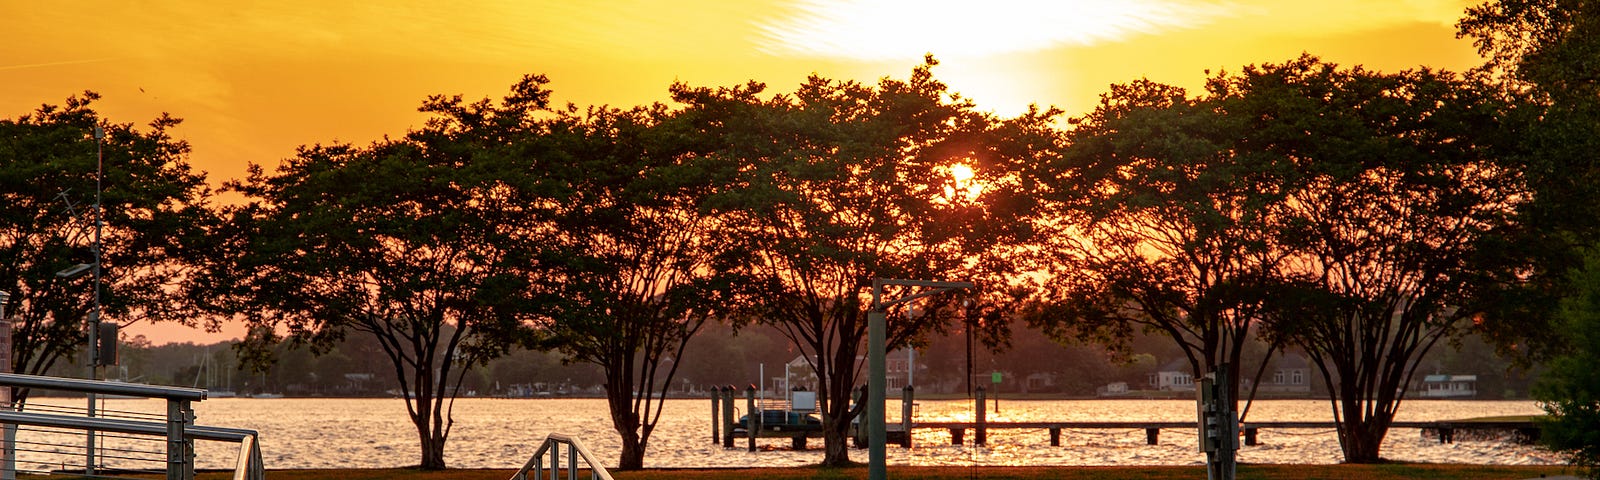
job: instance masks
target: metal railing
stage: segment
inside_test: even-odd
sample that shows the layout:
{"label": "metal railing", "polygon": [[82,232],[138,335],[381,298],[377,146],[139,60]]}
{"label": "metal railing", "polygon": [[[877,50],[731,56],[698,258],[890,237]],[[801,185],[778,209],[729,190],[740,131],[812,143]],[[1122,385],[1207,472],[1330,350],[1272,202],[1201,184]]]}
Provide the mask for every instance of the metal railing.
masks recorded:
{"label": "metal railing", "polygon": [[[164,471],[168,480],[192,480],[194,476],[194,439],[238,443],[240,447],[234,478],[240,480],[258,480],[265,477],[256,431],[195,425],[192,403],[206,399],[206,390],[199,389],[4,373],[0,373],[0,387],[21,388],[117,396],[125,398],[149,398],[166,400],[165,413],[102,411],[100,415],[68,408],[30,405],[22,409],[11,407],[0,409],[0,424],[6,427],[5,457],[9,460],[0,469],[0,477],[13,478],[18,471],[16,451],[24,451],[45,454],[65,455],[69,444],[52,442],[49,438],[77,432],[91,436],[115,435],[130,446],[112,448],[113,454],[101,454],[101,461],[108,457],[129,463],[143,462],[160,464],[160,468],[133,469],[127,468],[106,469],[93,460],[95,452],[86,449],[81,472],[85,477],[110,478],[104,473],[157,473]],[[15,431],[26,426],[47,440],[24,442],[15,439]],[[165,448],[135,446],[138,442],[163,443]],[[50,465],[46,462],[34,461],[33,464]]]}
{"label": "metal railing", "polygon": [[[588,467],[591,480],[613,480],[606,470],[581,443],[577,438],[557,433],[550,433],[540,447],[520,470],[512,476],[510,480],[557,480],[561,467],[561,447],[566,444],[566,479],[574,480],[578,479],[578,461],[580,457]],[[547,452],[549,456],[548,461],[544,460]],[[548,476],[545,472],[548,465]],[[534,474],[531,478],[529,472]]]}

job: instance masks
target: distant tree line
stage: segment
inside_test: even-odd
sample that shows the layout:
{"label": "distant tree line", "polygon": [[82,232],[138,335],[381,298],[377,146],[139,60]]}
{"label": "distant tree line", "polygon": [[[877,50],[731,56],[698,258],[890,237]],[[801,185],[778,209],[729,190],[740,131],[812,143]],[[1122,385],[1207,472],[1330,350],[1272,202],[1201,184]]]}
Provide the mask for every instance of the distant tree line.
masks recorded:
{"label": "distant tree line", "polygon": [[[219,206],[164,115],[143,131],[98,117],[91,92],[0,124],[0,256],[16,340],[12,361],[21,372],[46,372],[77,353],[91,296],[99,288],[111,321],[176,321],[201,327],[236,318],[251,326],[236,360],[266,373],[261,388],[339,380],[356,364],[385,371],[380,384],[404,395],[426,468],[444,468],[452,399],[497,377],[553,358],[597,371],[622,448],[620,468],[641,469],[665,392],[708,361],[695,356],[740,351],[740,344],[695,344],[705,333],[762,328],[784,337],[783,356],[805,358],[818,376],[826,466],[850,463],[844,439],[859,408],[849,400],[860,384],[871,278],[974,280],[981,288],[890,310],[889,347],[924,347],[944,334],[969,331],[982,345],[1004,349],[1020,321],[1060,342],[1095,346],[1102,357],[1125,359],[1135,338],[1162,337],[1196,374],[1226,370],[1231,391],[1279,351],[1305,351],[1329,392],[1346,461],[1373,462],[1405,393],[1439,347],[1477,335],[1520,362],[1584,357],[1587,277],[1576,273],[1597,230],[1596,11],[1588,3],[1495,1],[1470,9],[1459,26],[1487,58],[1485,67],[1465,74],[1424,68],[1393,73],[1339,66],[1310,55],[1212,75],[1198,93],[1144,79],[1111,86],[1094,110],[1079,118],[1037,107],[1009,119],[985,112],[935,78],[932,56],[907,77],[868,84],[812,76],[792,92],[770,93],[758,82],[720,88],[671,85],[671,103],[628,107],[552,105],[545,76],[527,75],[500,100],[434,96],[423,102],[424,126],[368,145],[307,145],[272,168],[257,164],[222,190],[243,200]],[[106,231],[103,286],[57,273],[93,259],[91,226],[102,217]],[[1578,380],[1542,390],[1559,419],[1594,408]],[[107,153],[104,211],[85,212],[97,146]],[[1582,372],[1556,367],[1556,381]]]}

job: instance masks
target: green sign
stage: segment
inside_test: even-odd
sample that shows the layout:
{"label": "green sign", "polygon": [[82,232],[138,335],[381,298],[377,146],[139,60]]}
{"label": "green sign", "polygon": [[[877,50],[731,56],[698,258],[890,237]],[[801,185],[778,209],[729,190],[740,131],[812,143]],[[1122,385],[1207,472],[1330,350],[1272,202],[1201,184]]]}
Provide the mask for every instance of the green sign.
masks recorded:
{"label": "green sign", "polygon": [[992,383],[997,384],[1002,383],[1002,373],[997,371],[991,374]]}

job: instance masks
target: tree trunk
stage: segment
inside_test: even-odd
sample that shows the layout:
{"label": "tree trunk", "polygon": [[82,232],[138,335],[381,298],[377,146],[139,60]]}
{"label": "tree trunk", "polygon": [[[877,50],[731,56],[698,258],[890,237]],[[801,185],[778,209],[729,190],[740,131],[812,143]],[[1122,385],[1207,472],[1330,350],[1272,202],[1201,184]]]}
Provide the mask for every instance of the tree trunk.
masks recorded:
{"label": "tree trunk", "polygon": [[425,470],[442,470],[446,468],[444,449],[447,438],[442,431],[437,431],[442,425],[442,419],[438,419],[432,414],[434,403],[440,400],[431,396],[429,391],[418,389],[412,393],[412,398],[407,398],[408,408],[415,410],[411,417],[419,435],[421,450],[421,461],[418,467]]}
{"label": "tree trunk", "polygon": [[429,433],[429,428],[426,421],[420,421],[417,425],[420,436],[422,451],[420,468],[426,470],[441,470],[446,469],[444,452],[445,438],[437,438]]}
{"label": "tree trunk", "polygon": [[[1342,409],[1338,435],[1341,441],[1341,447],[1345,463],[1367,464],[1382,462],[1381,447],[1393,419],[1392,409],[1383,399],[1375,400],[1361,400],[1359,395],[1347,388],[1340,393],[1345,397],[1339,399]],[[1380,403],[1371,416],[1366,416],[1366,402]]]}
{"label": "tree trunk", "polygon": [[827,397],[822,399],[827,410],[822,419],[822,467],[844,467],[853,466],[854,462],[850,462],[850,422],[854,417],[850,410],[850,399],[854,391],[853,380],[845,374],[838,374],[837,362],[827,381]]}
{"label": "tree trunk", "polygon": [[622,435],[620,459],[618,469],[624,471],[642,469],[646,448],[645,442],[640,441],[639,435],[626,433]]}
{"label": "tree trunk", "polygon": [[1386,429],[1372,428],[1371,422],[1362,421],[1358,423],[1347,422],[1343,425],[1347,428],[1339,434],[1343,437],[1342,448],[1346,463],[1368,464],[1381,462],[1381,444],[1386,434]]}
{"label": "tree trunk", "polygon": [[825,454],[821,465],[825,467],[840,467],[849,466],[854,464],[850,459],[848,453],[849,428],[850,424],[849,419],[841,418],[830,422],[830,424],[824,426],[824,438]]}

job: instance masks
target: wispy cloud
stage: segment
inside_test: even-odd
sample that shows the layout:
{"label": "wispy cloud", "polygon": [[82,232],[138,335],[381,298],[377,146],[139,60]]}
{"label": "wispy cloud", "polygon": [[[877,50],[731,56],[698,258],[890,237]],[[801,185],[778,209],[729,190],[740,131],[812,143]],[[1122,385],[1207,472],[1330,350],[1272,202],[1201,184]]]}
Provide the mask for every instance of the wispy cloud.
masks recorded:
{"label": "wispy cloud", "polygon": [[114,60],[114,58],[97,58],[89,59],[51,62],[5,65],[0,65],[0,71],[29,69],[83,64],[103,62]]}
{"label": "wispy cloud", "polygon": [[790,15],[757,23],[764,37],[762,49],[770,54],[852,58],[869,60],[914,57],[930,52],[942,56],[984,55],[1117,41],[1131,36],[1202,25],[1233,12],[1230,4],[1175,0],[993,0],[982,2],[947,0],[796,0]]}

